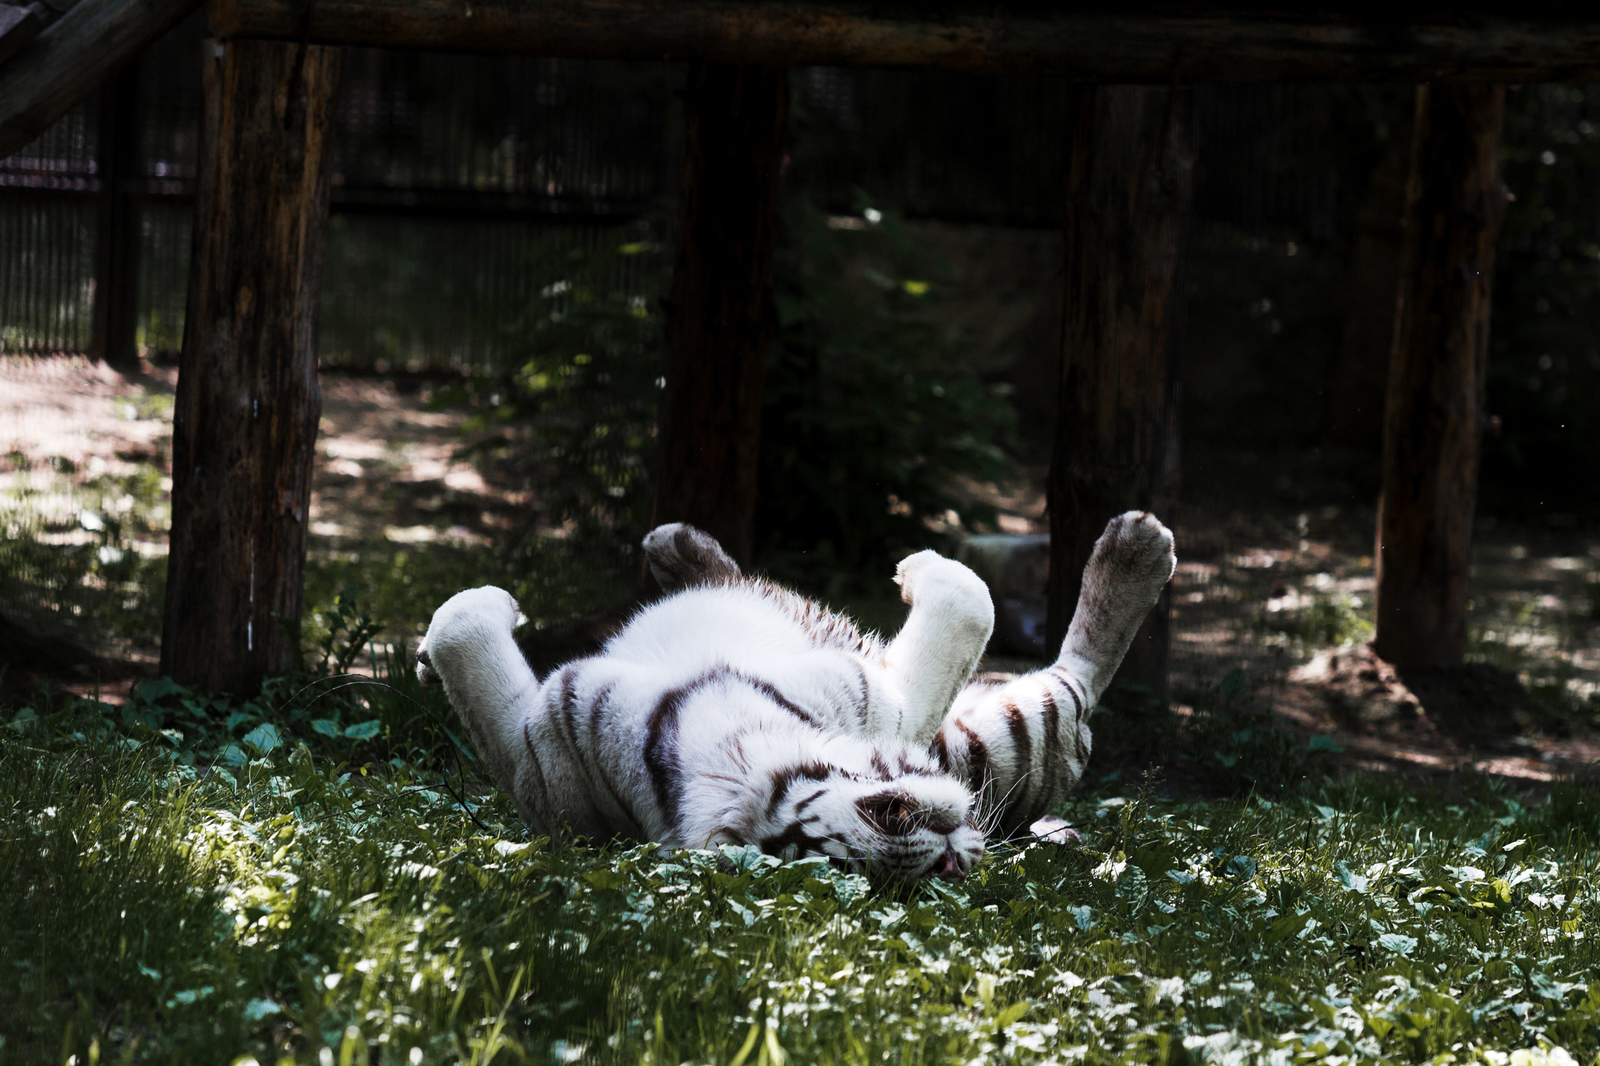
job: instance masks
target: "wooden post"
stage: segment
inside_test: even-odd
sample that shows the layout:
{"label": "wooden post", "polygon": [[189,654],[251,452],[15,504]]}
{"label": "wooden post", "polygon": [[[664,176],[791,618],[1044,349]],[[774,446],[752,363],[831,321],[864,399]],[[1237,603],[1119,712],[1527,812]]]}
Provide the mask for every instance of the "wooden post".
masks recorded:
{"label": "wooden post", "polygon": [[687,521],[711,533],[742,566],[750,563],[764,360],[776,323],[772,279],[773,257],[779,221],[779,189],[788,94],[785,69],[696,63],[690,67],[685,95],[685,139],[679,248],[667,314],[668,372],[663,404],[660,472],[654,522]]}
{"label": "wooden post", "polygon": [[1375,652],[1400,666],[1446,668],[1460,666],[1464,654],[1472,521],[1476,495],[1489,333],[1490,301],[1495,244],[1507,199],[1496,165],[1504,99],[1503,86],[1481,84],[1440,84],[1419,86],[1406,220],[1406,253],[1386,402],[1383,477],[1378,516]]}
{"label": "wooden post", "polygon": [[[1171,355],[1180,238],[1186,225],[1195,152],[1189,135],[1189,92],[1178,88],[1098,86],[1079,88],[1073,107],[1067,194],[1065,307],[1060,364],[1058,415],[1048,488],[1051,540],[1047,647],[1059,648],[1077,601],[1083,566],[1109,518],[1128,509],[1145,509],[1170,522],[1177,486],[1176,384]],[[1135,639],[1119,676],[1165,695],[1169,600],[1166,591]]]}
{"label": "wooden post", "polygon": [[320,411],[315,342],[329,189],[334,101],[342,53],[335,48],[254,41],[205,41],[201,154],[187,310],[174,422],[173,513],[161,669],[180,683],[250,695],[265,675],[297,664],[311,467]]}
{"label": "wooden post", "polygon": [[1343,331],[1339,350],[1329,376],[1326,427],[1331,439],[1353,447],[1377,449],[1382,441],[1386,387],[1405,252],[1405,221],[1412,141],[1410,106],[1403,121],[1397,122],[1375,163],[1357,213],[1356,231],[1346,276]]}
{"label": "wooden post", "polygon": [[97,174],[101,185],[97,215],[95,278],[91,349],[92,356],[125,373],[139,370],[139,359],[135,344],[136,321],[138,306],[139,222],[138,209],[127,186],[138,175],[139,94],[140,84],[139,63],[136,59],[101,88]]}

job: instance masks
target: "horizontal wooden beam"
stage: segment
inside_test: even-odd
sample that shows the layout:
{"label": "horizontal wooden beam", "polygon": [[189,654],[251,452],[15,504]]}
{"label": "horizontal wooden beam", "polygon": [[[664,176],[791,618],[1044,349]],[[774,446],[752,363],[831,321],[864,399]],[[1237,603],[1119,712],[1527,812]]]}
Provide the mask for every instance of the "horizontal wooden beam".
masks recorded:
{"label": "horizontal wooden beam", "polygon": [[0,66],[0,159],[27,145],[65,112],[100,86],[111,74],[177,23],[197,5],[197,0],[80,0]]}
{"label": "horizontal wooden beam", "polygon": [[1005,7],[984,2],[867,3],[810,0],[205,0],[212,29],[221,37],[263,37],[323,43],[584,58],[693,60],[762,65],[924,66],[988,74],[1049,73],[1115,82],[1319,80],[1418,81],[1463,79],[1508,82],[1595,79],[1600,72],[1600,11],[1555,2],[1423,8],[1401,0],[1375,14],[1351,4],[1347,13],[1301,7],[1179,4],[1013,4]]}

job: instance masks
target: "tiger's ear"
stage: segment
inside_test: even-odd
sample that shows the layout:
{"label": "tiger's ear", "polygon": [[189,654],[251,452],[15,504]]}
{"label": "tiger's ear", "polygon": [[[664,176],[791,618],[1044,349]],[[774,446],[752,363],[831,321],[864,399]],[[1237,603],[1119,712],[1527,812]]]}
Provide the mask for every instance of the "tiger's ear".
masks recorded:
{"label": "tiger's ear", "polygon": [[663,590],[670,593],[680,589],[703,584],[721,584],[737,580],[742,574],[738,564],[726,553],[715,539],[695,527],[682,523],[669,523],[657,527],[644,538],[643,546],[651,572]]}

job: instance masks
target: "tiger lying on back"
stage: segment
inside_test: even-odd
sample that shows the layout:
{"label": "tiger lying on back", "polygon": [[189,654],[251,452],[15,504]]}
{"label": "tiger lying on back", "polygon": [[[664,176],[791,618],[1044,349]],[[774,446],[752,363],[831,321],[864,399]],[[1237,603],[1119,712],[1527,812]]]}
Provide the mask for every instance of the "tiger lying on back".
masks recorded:
{"label": "tiger lying on back", "polygon": [[1049,811],[1077,783],[1090,753],[1089,714],[1175,566],[1171,534],[1151,515],[1132,511],[1110,521],[1085,570],[1082,596],[1055,664],[1004,683],[971,676],[994,625],[987,586],[966,567],[927,550],[903,560],[894,576],[911,611],[900,633],[888,644],[811,601],[762,579],[746,577],[713,539],[688,525],[661,526],[644,540],[651,569],[669,595],[643,609],[594,656],[559,667],[540,682],[512,640],[518,609],[510,594],[491,586],[460,593],[437,610],[418,653],[419,678],[442,684],[489,769],[534,829],[702,848],[720,844],[753,844],[783,858],[825,856],[839,865],[906,880],[963,877],[983,855],[985,829],[1013,833]]}

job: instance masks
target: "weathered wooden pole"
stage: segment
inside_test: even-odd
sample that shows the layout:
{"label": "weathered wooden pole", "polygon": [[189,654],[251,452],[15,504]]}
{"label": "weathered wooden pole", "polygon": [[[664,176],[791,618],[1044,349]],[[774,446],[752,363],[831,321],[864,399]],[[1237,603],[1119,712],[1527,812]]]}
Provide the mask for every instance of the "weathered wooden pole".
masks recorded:
{"label": "weathered wooden pole", "polygon": [[329,189],[334,103],[341,58],[340,49],[269,42],[208,40],[204,47],[202,144],[185,328],[174,422],[173,513],[161,670],[180,682],[204,689],[252,694],[263,676],[297,664],[311,468],[320,410],[315,343]]}
{"label": "weathered wooden pole", "polygon": [[1360,448],[1378,448],[1382,440],[1386,389],[1405,250],[1405,222],[1412,142],[1410,108],[1392,130],[1373,167],[1357,213],[1356,230],[1345,281],[1343,334],[1329,377],[1326,422],[1328,436],[1339,443]]}
{"label": "weathered wooden pole", "polygon": [[[1190,93],[1180,88],[1098,86],[1078,88],[1072,114],[1065,231],[1066,289],[1060,365],[1058,413],[1048,488],[1051,542],[1047,647],[1060,647],[1078,597],[1083,566],[1109,518],[1128,509],[1147,509],[1170,522],[1177,494],[1176,382],[1171,354],[1179,248],[1188,213],[1195,150],[1190,136]],[[1169,600],[1166,591],[1135,639],[1119,676],[1165,695]]]}
{"label": "weathered wooden pole", "polygon": [[661,462],[654,516],[657,523],[683,520],[708,531],[742,565],[750,562],[765,355],[776,325],[772,280],[773,258],[779,222],[779,188],[788,100],[787,71],[768,67],[692,64],[687,78],[679,246],[667,315],[668,371],[662,411]]}
{"label": "weathered wooden pole", "polygon": [[138,210],[127,184],[138,176],[140,62],[135,60],[102,86],[99,110],[97,174],[101,187],[97,207],[95,282],[90,352],[92,356],[123,372],[137,371],[140,365],[135,343],[138,302],[139,228]]}
{"label": "weathered wooden pole", "polygon": [[1453,83],[1419,86],[1406,217],[1406,251],[1385,409],[1384,461],[1376,543],[1377,577],[1375,651],[1386,660],[1401,666],[1448,668],[1461,665],[1465,646],[1472,521],[1476,497],[1489,335],[1490,301],[1495,245],[1507,198],[1496,167],[1504,100],[1503,86]]}

